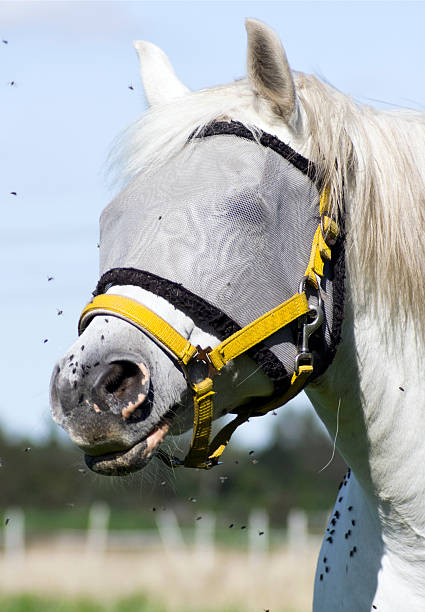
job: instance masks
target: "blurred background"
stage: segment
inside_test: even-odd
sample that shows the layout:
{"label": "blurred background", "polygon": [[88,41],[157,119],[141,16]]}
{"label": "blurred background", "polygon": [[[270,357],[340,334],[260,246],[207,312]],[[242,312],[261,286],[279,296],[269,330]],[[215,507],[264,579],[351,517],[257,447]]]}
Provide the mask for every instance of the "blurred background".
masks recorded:
{"label": "blurred background", "polygon": [[303,611],[311,609],[314,566],[324,525],[346,466],[338,456],[322,471],[332,455],[332,444],[304,395],[287,407],[248,424],[238,432],[222,466],[209,473],[168,471],[154,462],[145,474],[123,479],[107,479],[87,473],[80,452],[72,448],[50,420],[48,402],[49,375],[55,361],[75,339],[78,316],[97,282],[98,217],[113,195],[103,169],[114,137],[141,114],[145,107],[132,40],[145,39],[160,45],[167,52],[181,80],[194,90],[245,76],[245,17],[257,17],[277,29],[293,68],[318,75],[359,101],[386,109],[399,106],[424,109],[425,85],[423,78],[425,3],[410,2],[0,2],[0,252],[2,271],[0,310],[2,339],[0,417],[0,609],[8,611],[56,610],[176,611]]}

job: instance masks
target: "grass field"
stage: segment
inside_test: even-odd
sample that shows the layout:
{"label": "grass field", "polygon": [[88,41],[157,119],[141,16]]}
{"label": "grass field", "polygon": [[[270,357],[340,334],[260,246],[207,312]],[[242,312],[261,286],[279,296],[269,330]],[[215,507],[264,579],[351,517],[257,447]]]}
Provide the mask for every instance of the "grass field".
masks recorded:
{"label": "grass field", "polygon": [[[143,596],[136,595],[132,597],[120,599],[113,602],[103,603],[87,598],[78,598],[73,600],[32,595],[27,594],[25,595],[12,596],[4,598],[0,597],[0,610],[3,612],[167,612],[165,606],[154,602]],[[227,607],[218,609],[214,607],[214,612],[243,612],[240,608]],[[205,608],[202,612],[211,612]]]}
{"label": "grass field", "polygon": [[166,612],[164,607],[156,604],[142,596],[136,596],[118,600],[108,604],[97,602],[94,600],[86,598],[77,598],[72,600],[55,597],[43,597],[27,594],[7,597],[0,597],[0,608],[2,612]]}
{"label": "grass field", "polygon": [[[141,595],[122,599],[108,603],[101,603],[86,598],[82,599],[66,600],[59,598],[43,597],[27,594],[2,598],[0,596],[0,610],[3,612],[167,612],[167,608],[160,604],[152,601]],[[243,608],[239,607],[205,608],[196,608],[196,612],[244,612]],[[278,612],[296,612],[294,608],[279,608]]]}
{"label": "grass field", "polygon": [[311,612],[315,560],[318,552],[315,544],[297,552],[282,550],[254,557],[240,551],[216,550],[212,559],[189,551],[146,550],[136,553],[107,553],[99,557],[86,554],[84,550],[57,549],[53,546],[33,548],[20,557],[6,559],[0,557],[0,612],[265,612]]}

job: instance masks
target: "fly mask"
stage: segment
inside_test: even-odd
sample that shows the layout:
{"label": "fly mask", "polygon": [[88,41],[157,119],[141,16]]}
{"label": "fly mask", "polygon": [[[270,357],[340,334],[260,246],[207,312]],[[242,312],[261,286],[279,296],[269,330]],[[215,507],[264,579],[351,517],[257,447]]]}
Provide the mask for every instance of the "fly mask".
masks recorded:
{"label": "fly mask", "polygon": [[[151,336],[182,368],[194,394],[195,416],[191,449],[184,462],[166,459],[190,467],[210,467],[216,463],[231,434],[241,422],[282,405],[329,367],[339,341],[343,314],[344,284],[344,262],[343,239],[337,220],[331,217],[327,190],[323,186],[316,166],[273,136],[263,132],[256,135],[237,122],[218,122],[209,125],[192,137],[182,151],[157,169],[138,175],[105,209],[101,218],[101,277],[91,303],[84,309],[80,322],[80,333],[98,313],[106,313],[123,318]],[[226,363],[245,351],[274,383],[272,398],[258,399],[236,410],[238,416],[209,443],[212,413],[213,377]],[[214,334],[222,343],[217,347],[194,347],[154,313],[132,300],[104,293],[115,285],[137,285],[161,297],[190,316],[198,327]],[[195,360],[206,363],[205,379],[199,386],[191,382],[190,367]]]}

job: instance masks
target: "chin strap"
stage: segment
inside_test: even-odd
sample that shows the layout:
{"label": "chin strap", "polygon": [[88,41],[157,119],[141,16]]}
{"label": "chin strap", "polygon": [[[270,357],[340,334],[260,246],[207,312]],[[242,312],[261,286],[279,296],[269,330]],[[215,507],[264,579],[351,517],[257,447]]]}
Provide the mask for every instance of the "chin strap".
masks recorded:
{"label": "chin strap", "polygon": [[[281,304],[258,318],[223,341],[215,348],[194,346],[161,317],[137,301],[118,295],[106,294],[98,295],[84,308],[79,321],[80,335],[94,317],[101,314],[112,315],[131,323],[147,334],[169,352],[178,362],[193,393],[194,407],[193,435],[189,452],[184,460],[170,457],[162,451],[158,453],[161,459],[171,466],[181,465],[191,467],[208,469],[217,464],[220,457],[236,428],[253,416],[260,416],[284,404],[298,394],[305,386],[313,371],[313,358],[308,345],[309,338],[323,323],[323,313],[320,296],[318,306],[309,304],[305,291],[307,282],[318,291],[317,275],[323,276],[324,260],[329,260],[331,256],[330,246],[335,243],[338,233],[338,226],[329,213],[329,193],[326,188],[320,196],[320,212],[321,220],[314,237],[309,262],[298,292]],[[289,388],[285,394],[267,403],[257,410],[241,408],[234,420],[224,426],[210,443],[213,414],[213,380],[226,364],[295,320],[299,320],[302,331],[302,343],[295,359],[294,370]],[[192,383],[188,366],[197,361],[205,363],[208,368],[208,375],[199,383]]]}

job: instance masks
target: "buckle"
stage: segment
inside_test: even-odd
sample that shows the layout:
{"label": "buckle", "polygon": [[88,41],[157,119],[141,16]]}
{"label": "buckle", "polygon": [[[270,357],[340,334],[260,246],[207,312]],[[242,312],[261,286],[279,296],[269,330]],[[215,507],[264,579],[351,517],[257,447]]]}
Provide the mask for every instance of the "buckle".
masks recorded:
{"label": "buckle", "polygon": [[[313,355],[309,349],[309,340],[311,335],[322,325],[324,318],[322,297],[321,299],[320,290],[318,293],[318,304],[314,305],[309,303],[310,311],[300,319],[301,327],[302,325],[301,336],[301,346],[294,360],[294,370],[297,376],[299,373],[299,367],[302,365],[308,365],[313,366]],[[304,276],[301,280],[299,287],[299,293],[303,292],[309,280],[309,276]],[[313,320],[308,320],[312,313],[316,313]]]}
{"label": "buckle", "polygon": [[186,365],[180,362],[179,363],[180,367],[189,386],[193,391],[194,387],[194,383],[191,378],[190,373],[190,367],[191,363],[196,362],[201,362],[207,366],[207,370],[206,374],[203,378],[211,378],[215,375],[220,373],[215,367],[210,359],[209,354],[213,349],[209,346],[203,348],[199,345],[196,346],[197,351]]}
{"label": "buckle", "polygon": [[208,370],[207,375],[211,379],[215,374],[219,374],[219,372],[212,362],[210,358],[209,353],[213,350],[209,345],[205,349],[198,345],[196,347],[197,351],[192,359],[199,362],[203,362],[207,366]]}

